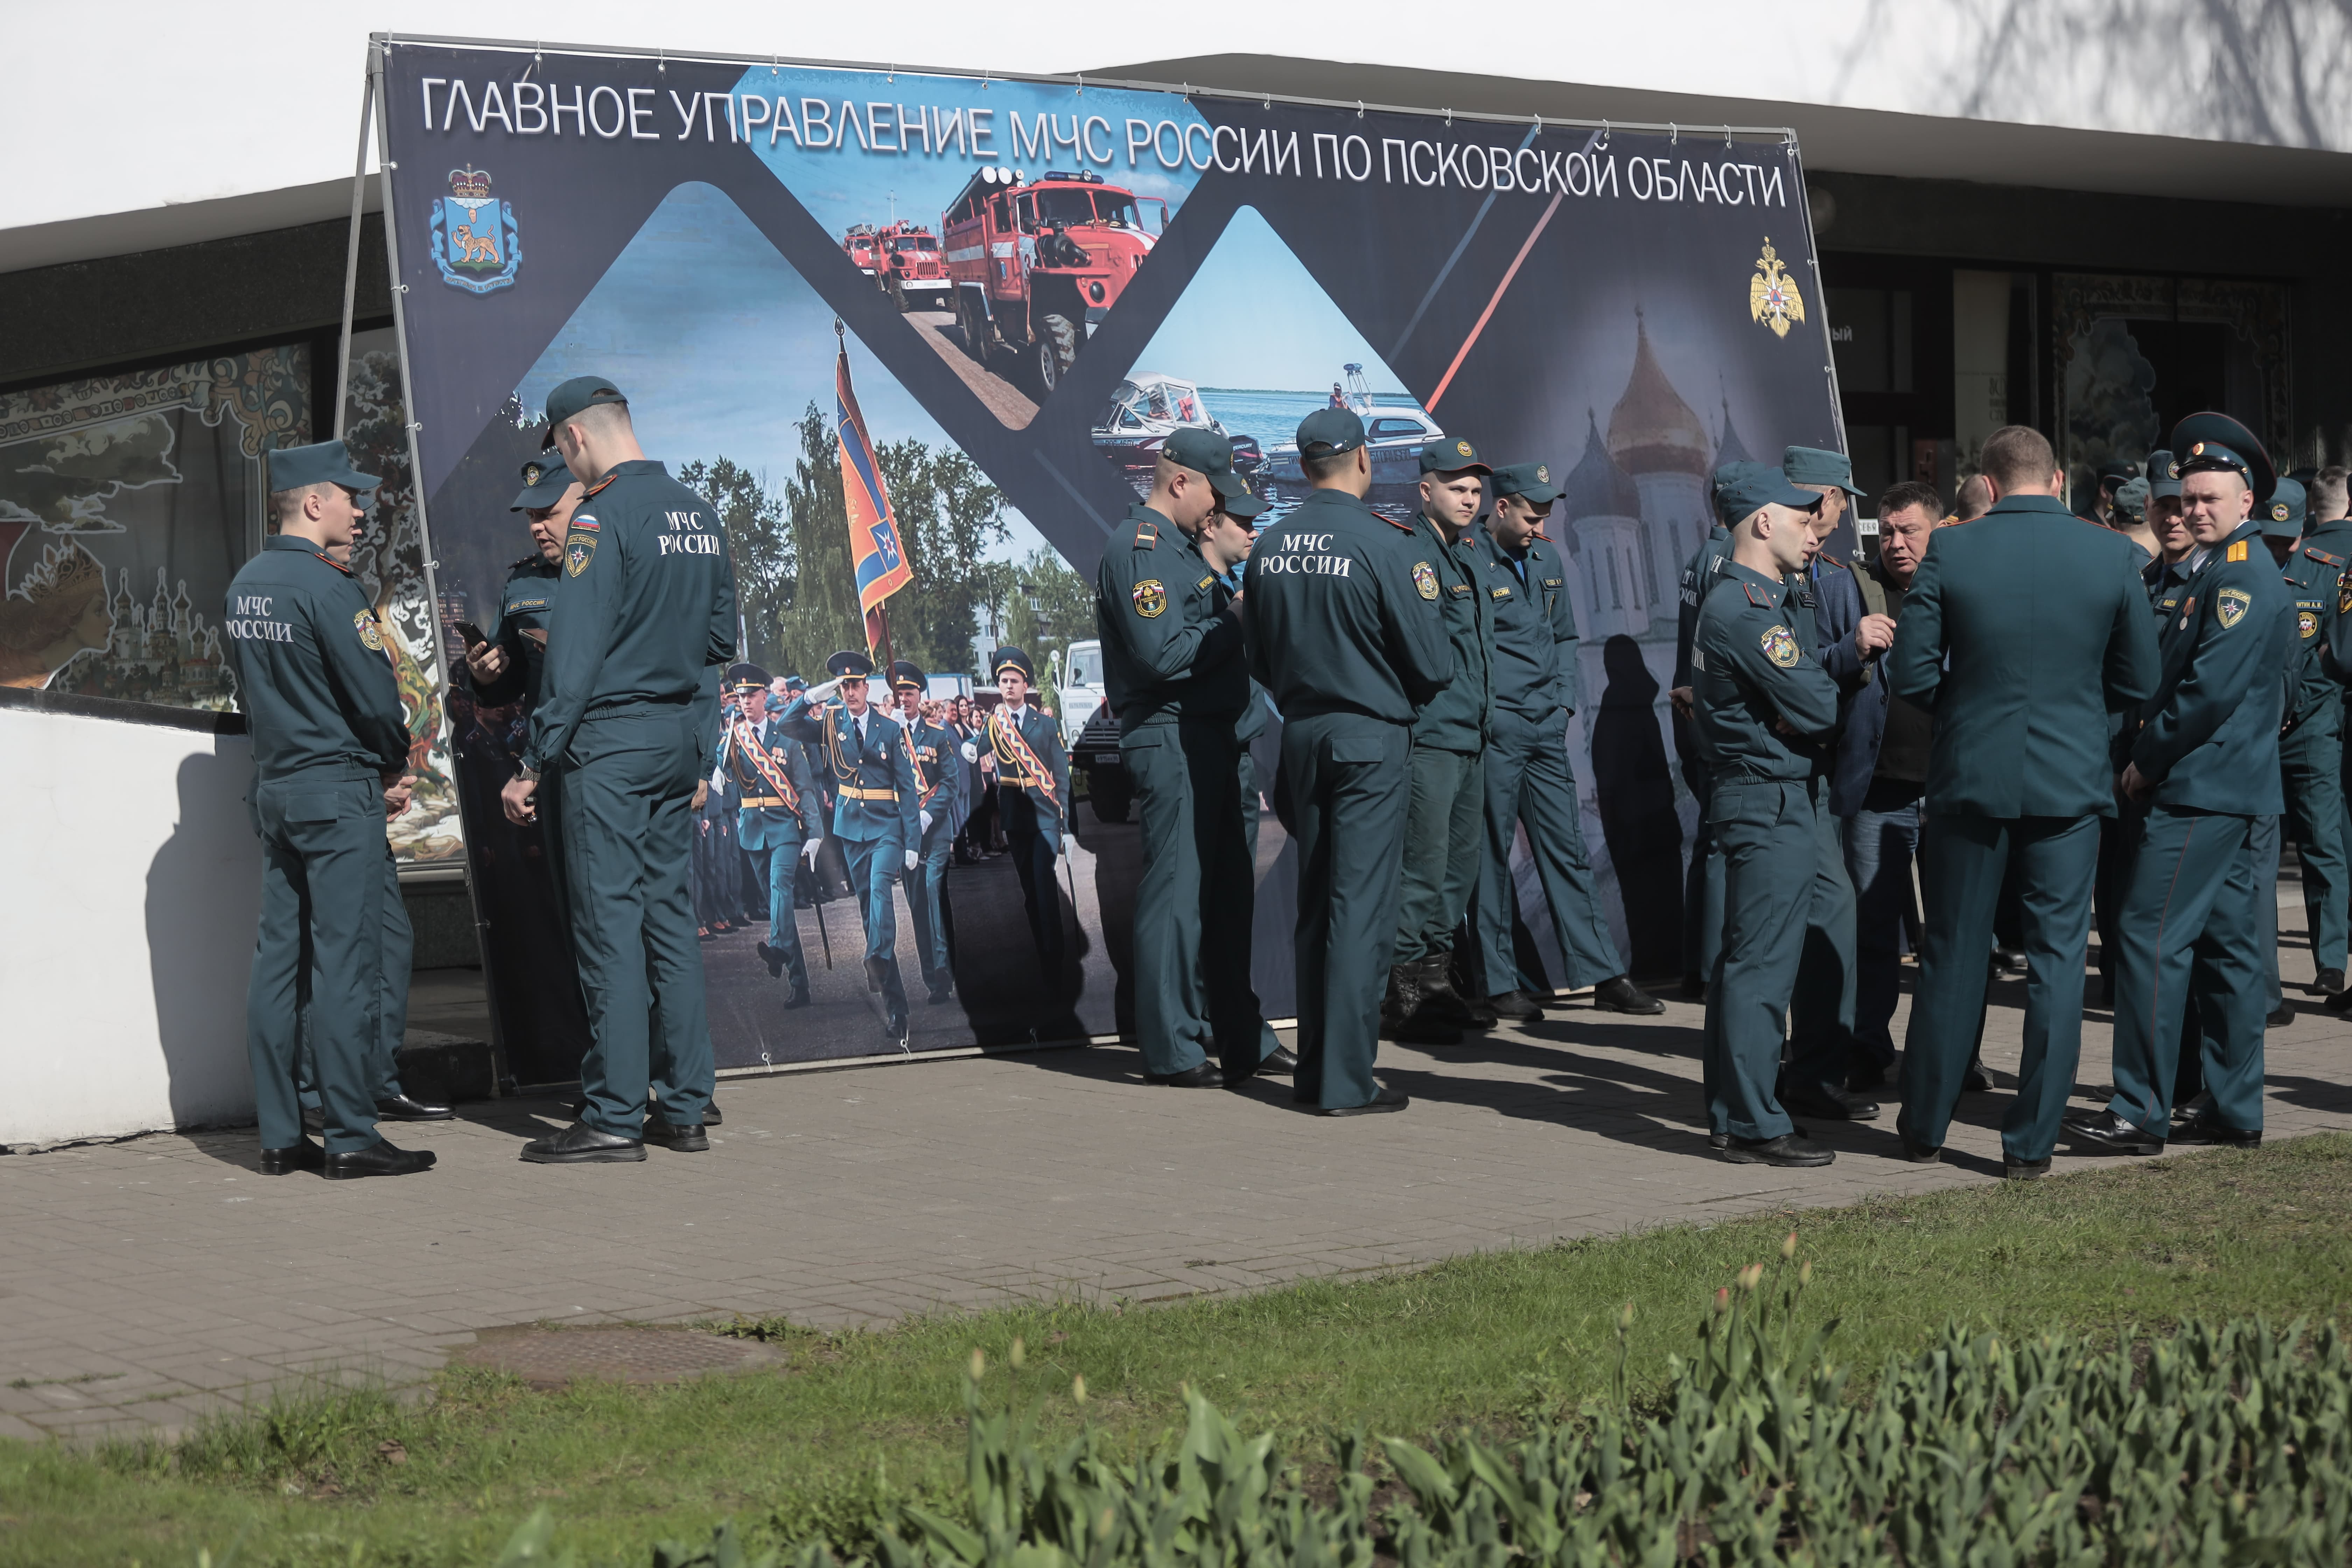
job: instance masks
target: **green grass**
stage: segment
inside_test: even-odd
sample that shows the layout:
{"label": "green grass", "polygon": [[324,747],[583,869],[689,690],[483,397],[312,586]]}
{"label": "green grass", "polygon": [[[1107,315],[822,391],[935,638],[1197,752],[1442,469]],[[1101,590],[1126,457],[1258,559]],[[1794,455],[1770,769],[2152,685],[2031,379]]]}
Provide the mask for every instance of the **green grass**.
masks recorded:
{"label": "green grass", "polygon": [[1923,1347],[1952,1319],[2014,1336],[2037,1331],[2159,1331],[2184,1319],[2337,1317],[2352,1300],[2352,1137],[2329,1135],[2071,1176],[1465,1258],[1421,1272],[1146,1309],[1038,1308],[912,1321],[887,1332],[823,1335],[778,1322],[755,1326],[789,1353],[783,1370],[654,1390],[587,1385],[551,1395],[481,1373],[445,1373],[427,1403],[404,1405],[379,1392],[321,1392],[195,1432],[176,1448],[123,1444],[95,1451],[0,1443],[0,1564],[194,1564],[205,1548],[215,1568],[305,1564],[488,1564],[521,1518],[544,1502],[585,1563],[643,1565],[655,1539],[700,1540],[729,1516],[755,1542],[824,1536],[854,1547],[892,1502],[917,1499],[953,1510],[964,1482],[963,1373],[975,1345],[1000,1364],[1019,1337],[1032,1388],[1049,1391],[1048,1428],[1078,1425],[1069,1381],[1085,1376],[1087,1420],[1128,1448],[1181,1426],[1181,1384],[1193,1381],[1243,1429],[1279,1428],[1302,1455],[1330,1427],[1417,1437],[1466,1426],[1507,1435],[1609,1391],[1616,1372],[1618,1313],[1633,1302],[1630,1370],[1636,1389],[1662,1384],[1669,1354],[1689,1352],[1707,1300],[1745,1265],[1773,1258],[1790,1227],[1813,1270],[1806,1314],[1838,1318],[1838,1360],[1859,1369]]}

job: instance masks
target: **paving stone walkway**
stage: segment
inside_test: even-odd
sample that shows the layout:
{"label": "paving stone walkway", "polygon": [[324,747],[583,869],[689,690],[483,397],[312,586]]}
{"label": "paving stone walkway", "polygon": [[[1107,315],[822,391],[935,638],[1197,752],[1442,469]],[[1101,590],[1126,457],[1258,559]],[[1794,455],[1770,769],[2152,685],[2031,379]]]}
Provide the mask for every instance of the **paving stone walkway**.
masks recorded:
{"label": "paving stone walkway", "polygon": [[[1624,1021],[1574,1003],[1534,1028],[1504,1030],[1449,1051],[1383,1047],[1384,1075],[1415,1098],[1405,1115],[1327,1121],[1294,1110],[1281,1079],[1237,1094],[1144,1088],[1133,1049],[1107,1047],[723,1081],[712,1152],[686,1156],[654,1148],[644,1165],[546,1168],[519,1163],[520,1142],[558,1123],[552,1101],[496,1101],[400,1137],[438,1152],[439,1169],[420,1177],[345,1184],[258,1175],[251,1131],[161,1135],[0,1160],[0,1436],[181,1429],[202,1413],[310,1374],[418,1380],[483,1331],[538,1321],[665,1322],[773,1313],[825,1325],[879,1323],[908,1313],[1048,1298],[1148,1301],[1410,1266],[1467,1251],[1993,1180],[2004,1091],[1968,1100],[1944,1164],[1919,1168],[1895,1160],[1892,1120],[1819,1130],[1841,1152],[1832,1168],[1801,1173],[1730,1165],[1708,1154],[1697,1112],[1698,1006],[1675,1001],[1662,1019]],[[2352,1027],[2300,993],[2309,964],[2298,946],[2286,952],[2296,1023],[2270,1037],[2270,1137],[2352,1127]],[[2004,1085],[2014,1081],[2022,984],[1997,985],[1985,1055]],[[2103,1099],[2109,1048],[2104,1015],[2089,1024],[2078,1092]]]}

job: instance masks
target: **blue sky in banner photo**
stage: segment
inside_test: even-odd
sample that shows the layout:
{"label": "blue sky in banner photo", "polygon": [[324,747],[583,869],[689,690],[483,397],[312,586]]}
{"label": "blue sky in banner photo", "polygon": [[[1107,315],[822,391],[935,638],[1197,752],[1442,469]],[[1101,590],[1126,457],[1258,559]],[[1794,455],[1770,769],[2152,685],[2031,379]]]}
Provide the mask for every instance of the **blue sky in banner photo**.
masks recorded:
{"label": "blue sky in banner photo", "polygon": [[[699,182],[680,185],[663,200],[516,388],[524,408],[541,408],[552,387],[577,374],[608,374],[629,395],[635,428],[646,453],[676,468],[691,460],[724,456],[781,488],[799,453],[795,424],[811,400],[832,417],[835,343],[831,309],[725,195]],[[877,446],[910,437],[935,447],[950,444],[945,432],[872,356],[854,331],[847,338],[852,373],[870,435]],[[988,552],[995,559],[1019,559],[1046,542],[1024,518],[1008,508],[1009,537]]]}
{"label": "blue sky in banner photo", "polygon": [[[993,158],[975,155],[970,137],[943,153],[867,150],[852,132],[846,145],[809,151],[769,128],[753,130],[751,144],[765,163],[827,232],[838,239],[854,224],[887,225],[896,216],[937,226],[944,208],[981,167],[992,164],[1036,177],[1050,170],[1092,172],[1139,196],[1164,199],[1172,216],[1198,177],[1188,162],[1171,171],[1149,146],[1129,149],[1128,121],[1173,121],[1178,130],[1162,133],[1161,153],[1176,153],[1183,129],[1207,123],[1177,94],[1020,83],[898,73],[754,68],[740,79],[736,94],[788,99],[797,120],[802,99],[823,100],[837,132],[845,100],[863,117],[870,101],[919,112],[925,108],[988,111]],[[1016,113],[1032,128],[1045,115],[1070,135],[1082,137],[1087,118],[1100,118],[1109,129],[1093,131],[1092,150],[1111,153],[1108,160],[1084,156],[1084,149],[1057,146],[1043,159],[1016,149],[1011,121]],[[1205,157],[1206,142],[1194,135],[1193,150]],[[1145,219],[1156,228],[1156,212]]]}

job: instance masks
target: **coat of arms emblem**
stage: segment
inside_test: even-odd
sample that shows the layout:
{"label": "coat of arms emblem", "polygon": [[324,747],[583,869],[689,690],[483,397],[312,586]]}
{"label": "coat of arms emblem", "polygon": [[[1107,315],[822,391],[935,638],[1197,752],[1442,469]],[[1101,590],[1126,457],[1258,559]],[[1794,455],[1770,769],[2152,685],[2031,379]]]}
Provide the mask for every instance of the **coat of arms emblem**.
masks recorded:
{"label": "coat of arms emblem", "polygon": [[1433,570],[1427,563],[1414,563],[1411,574],[1420,596],[1428,601],[1434,601],[1439,595],[1439,584]]}
{"label": "coat of arms emblem", "polygon": [[2315,637],[2318,629],[2318,617],[2315,612],[2306,609],[2300,609],[2297,614],[2297,632],[2299,640],[2308,640]]}
{"label": "coat of arms emblem", "polygon": [[1786,626],[1775,625],[1761,635],[1760,641],[1763,651],[1775,666],[1784,668],[1793,668],[1800,661],[1801,656],[1791,631]]}
{"label": "coat of arms emblem", "polygon": [[1750,282],[1749,300],[1752,321],[1769,325],[1778,337],[1785,338],[1792,322],[1802,322],[1805,315],[1801,293],[1767,237]]}
{"label": "coat of arms emblem", "polygon": [[448,173],[449,193],[435,202],[430,222],[432,255],[446,284],[483,295],[513,283],[522,257],[511,204],[493,197],[489,173],[467,166]]}
{"label": "coat of arms emblem", "polygon": [[1138,614],[1144,618],[1157,618],[1167,606],[1168,599],[1164,585],[1159,579],[1139,581],[1131,590],[1131,596]]}

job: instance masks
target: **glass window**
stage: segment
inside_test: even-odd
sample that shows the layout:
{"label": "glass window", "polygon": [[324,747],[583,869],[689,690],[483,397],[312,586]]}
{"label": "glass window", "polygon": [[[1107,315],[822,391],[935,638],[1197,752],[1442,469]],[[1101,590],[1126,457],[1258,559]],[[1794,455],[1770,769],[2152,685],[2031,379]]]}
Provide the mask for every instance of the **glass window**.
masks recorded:
{"label": "glass window", "polygon": [[1078,644],[1072,646],[1069,651],[1069,666],[1067,679],[1070,684],[1082,686],[1097,684],[1099,680],[1098,669],[1099,651],[1098,645]]}
{"label": "glass window", "polygon": [[[1045,224],[1081,225],[1092,223],[1096,216],[1094,199],[1085,188],[1046,187],[1034,193],[1039,215]],[[1035,220],[1024,216],[1024,225],[1034,227]],[[1025,195],[1023,199],[1025,207],[1031,199]]]}
{"label": "glass window", "polygon": [[1110,226],[1129,228],[1140,228],[1134,199],[1123,193],[1098,191],[1094,194],[1094,206],[1099,220]]}
{"label": "glass window", "polygon": [[218,623],[230,578],[258,546],[264,501],[261,454],[268,447],[311,440],[310,346],[296,342],[190,360],[175,365],[75,379],[0,396],[0,683],[169,706],[224,710],[236,706]]}

